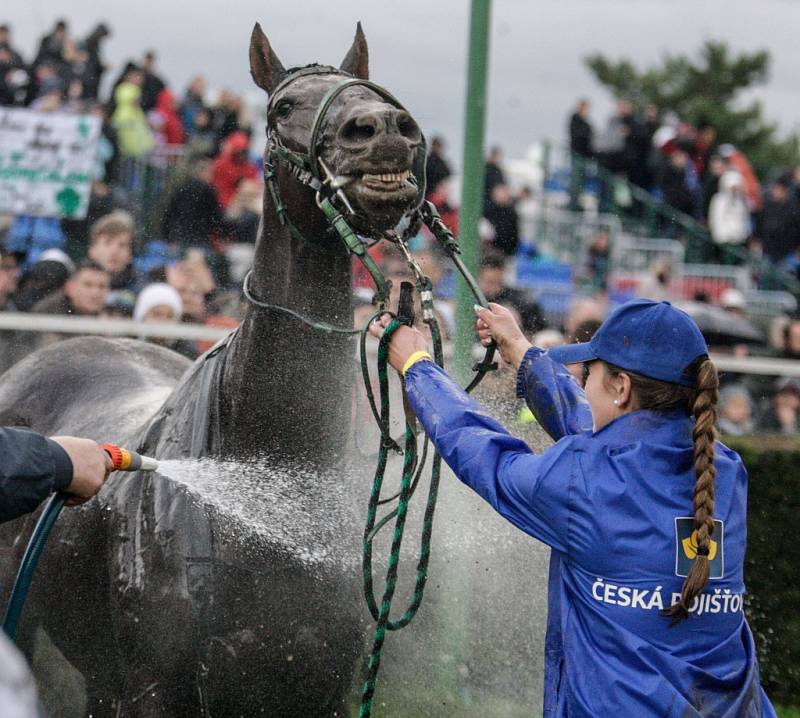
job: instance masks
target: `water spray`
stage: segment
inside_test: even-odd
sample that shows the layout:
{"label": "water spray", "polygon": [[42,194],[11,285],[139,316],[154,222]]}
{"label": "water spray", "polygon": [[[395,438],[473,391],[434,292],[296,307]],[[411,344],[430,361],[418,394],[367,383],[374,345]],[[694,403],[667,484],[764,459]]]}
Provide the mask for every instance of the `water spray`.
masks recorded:
{"label": "water spray", "polygon": [[[69,496],[67,492],[56,492],[48,501],[34,529],[23,556],[8,603],[2,626],[9,639],[15,640],[20,619],[40,555],[55,522]],[[143,471],[157,471],[159,464],[158,460],[112,444],[103,444],[99,447],[104,450],[111,460],[113,470],[126,472]]]}

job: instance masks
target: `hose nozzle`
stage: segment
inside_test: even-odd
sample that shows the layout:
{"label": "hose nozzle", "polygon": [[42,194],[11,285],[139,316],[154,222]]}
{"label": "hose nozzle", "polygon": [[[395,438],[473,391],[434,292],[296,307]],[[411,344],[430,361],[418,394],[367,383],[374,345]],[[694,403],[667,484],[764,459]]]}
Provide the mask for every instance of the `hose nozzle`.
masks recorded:
{"label": "hose nozzle", "polygon": [[139,470],[148,471],[157,471],[159,462],[155,459],[112,444],[102,444],[101,447],[110,457],[115,470],[131,472]]}

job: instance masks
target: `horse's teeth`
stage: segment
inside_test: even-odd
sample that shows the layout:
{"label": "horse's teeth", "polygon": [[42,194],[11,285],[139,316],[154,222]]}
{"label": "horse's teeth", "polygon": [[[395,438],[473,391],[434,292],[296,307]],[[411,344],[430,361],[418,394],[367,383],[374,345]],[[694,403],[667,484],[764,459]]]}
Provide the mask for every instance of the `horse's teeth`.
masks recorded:
{"label": "horse's teeth", "polygon": [[363,180],[370,181],[393,182],[401,182],[407,180],[410,175],[410,171],[407,170],[399,173],[383,173],[377,174],[365,173],[363,176]]}

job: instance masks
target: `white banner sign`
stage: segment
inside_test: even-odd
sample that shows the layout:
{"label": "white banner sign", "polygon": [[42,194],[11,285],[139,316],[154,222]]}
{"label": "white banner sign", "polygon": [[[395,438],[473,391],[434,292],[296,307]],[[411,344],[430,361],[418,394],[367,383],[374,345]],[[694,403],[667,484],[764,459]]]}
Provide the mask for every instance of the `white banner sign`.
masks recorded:
{"label": "white banner sign", "polygon": [[86,115],[38,112],[24,109],[0,107],[0,212],[16,215],[81,218],[86,216],[97,151],[97,143],[101,128],[99,118]]}

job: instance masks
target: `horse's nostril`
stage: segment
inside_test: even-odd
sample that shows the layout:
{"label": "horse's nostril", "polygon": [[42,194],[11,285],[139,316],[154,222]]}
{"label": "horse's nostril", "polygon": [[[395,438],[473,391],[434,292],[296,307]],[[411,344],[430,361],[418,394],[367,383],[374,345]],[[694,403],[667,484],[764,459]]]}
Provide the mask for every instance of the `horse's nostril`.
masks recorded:
{"label": "horse's nostril", "polygon": [[419,127],[412,117],[407,112],[401,111],[396,115],[396,121],[397,127],[401,135],[407,139],[418,141],[422,135]]}
{"label": "horse's nostril", "polygon": [[361,117],[357,117],[346,122],[341,131],[341,135],[343,139],[358,143],[369,140],[375,135],[376,129],[373,121],[369,118]]}

